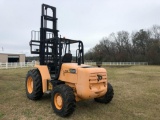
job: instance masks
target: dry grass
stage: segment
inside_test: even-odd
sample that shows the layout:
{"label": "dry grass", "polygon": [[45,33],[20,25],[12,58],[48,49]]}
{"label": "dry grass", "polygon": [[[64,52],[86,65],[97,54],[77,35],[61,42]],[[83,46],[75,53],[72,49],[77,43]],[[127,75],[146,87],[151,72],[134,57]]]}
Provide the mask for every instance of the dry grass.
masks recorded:
{"label": "dry grass", "polygon": [[[114,86],[115,95],[112,102],[106,105],[97,103],[92,100],[82,101],[78,102],[75,112],[69,117],[65,119],[69,119],[74,120],[103,120],[107,119],[112,120],[160,120],[160,66],[128,66],[126,67],[106,67],[108,71],[108,76],[109,82]],[[32,101],[26,98],[24,85],[25,81],[25,76],[29,68],[24,68],[21,69],[0,70],[0,119],[7,120],[29,120],[27,119],[36,120],[47,120],[51,119],[58,120],[64,119],[62,118],[56,115],[52,110],[50,102],[50,95],[44,95],[42,99],[38,101]]]}

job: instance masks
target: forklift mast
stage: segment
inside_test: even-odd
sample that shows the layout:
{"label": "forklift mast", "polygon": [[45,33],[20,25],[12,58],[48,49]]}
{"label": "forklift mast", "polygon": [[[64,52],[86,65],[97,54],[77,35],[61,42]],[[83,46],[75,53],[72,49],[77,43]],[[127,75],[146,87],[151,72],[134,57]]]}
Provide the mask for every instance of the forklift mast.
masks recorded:
{"label": "forklift mast", "polygon": [[[53,60],[56,61],[58,60],[54,60],[55,56],[57,56],[59,50],[57,49],[60,48],[60,44],[58,42],[59,40],[58,36],[57,23],[56,12],[56,8],[51,6],[42,4],[42,11],[41,20],[40,37],[40,42],[41,40],[40,49],[40,65],[45,65],[47,61],[49,61],[53,62]],[[52,11],[52,16],[49,16],[47,13],[48,9],[51,9]],[[48,28],[48,24],[47,26],[48,21],[50,21],[52,25],[51,27],[53,28]],[[47,35],[51,35],[53,39],[47,39]],[[55,53],[51,53],[49,50],[50,47],[51,49],[51,51]],[[62,54],[60,53],[59,53],[60,55]],[[53,48],[54,46],[54,50]]]}
{"label": "forklift mast", "polygon": [[[70,53],[70,44],[78,43],[78,48],[76,51],[76,60],[75,62],[79,65],[84,63],[84,54],[83,45],[82,41],[78,40],[73,40],[69,39],[61,38],[58,37],[57,23],[56,12],[56,8],[45,4],[42,4],[41,25],[40,30],[41,31],[36,31],[32,30],[31,33],[30,49],[32,54],[39,54],[39,59],[40,65],[47,65],[49,69],[50,73],[50,74],[54,74],[55,78],[58,78],[60,70],[62,63],[66,62],[70,62],[72,61],[67,59],[71,59],[72,55]],[[63,58],[62,56],[62,49],[65,51],[64,54]],[[67,54],[67,50],[68,48],[68,52]]]}

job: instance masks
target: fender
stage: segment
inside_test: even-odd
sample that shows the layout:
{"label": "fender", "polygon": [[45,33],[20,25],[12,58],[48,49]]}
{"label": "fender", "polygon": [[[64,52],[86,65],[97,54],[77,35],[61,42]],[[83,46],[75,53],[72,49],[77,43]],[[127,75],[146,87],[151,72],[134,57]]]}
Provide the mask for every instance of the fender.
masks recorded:
{"label": "fender", "polygon": [[47,80],[50,80],[51,78],[48,68],[46,65],[35,65],[34,67],[38,69],[40,73],[42,80],[42,87],[43,93],[47,91]]}

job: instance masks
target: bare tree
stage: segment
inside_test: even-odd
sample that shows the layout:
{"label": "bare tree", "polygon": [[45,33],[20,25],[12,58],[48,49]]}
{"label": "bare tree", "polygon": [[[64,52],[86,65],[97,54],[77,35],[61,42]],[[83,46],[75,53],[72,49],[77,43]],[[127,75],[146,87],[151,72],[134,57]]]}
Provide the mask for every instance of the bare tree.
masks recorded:
{"label": "bare tree", "polygon": [[158,25],[153,25],[153,26],[150,31],[152,35],[152,38],[155,39],[160,40],[160,26]]}
{"label": "bare tree", "polygon": [[131,36],[127,31],[120,31],[116,33],[112,33],[107,37],[103,38],[97,45],[88,51],[85,55],[85,56],[87,59],[91,59],[94,61],[109,61],[113,62],[132,61],[147,61],[151,64],[160,64],[160,26],[156,25],[154,25],[151,29],[147,29],[147,30],[142,29],[136,32],[132,32]]}

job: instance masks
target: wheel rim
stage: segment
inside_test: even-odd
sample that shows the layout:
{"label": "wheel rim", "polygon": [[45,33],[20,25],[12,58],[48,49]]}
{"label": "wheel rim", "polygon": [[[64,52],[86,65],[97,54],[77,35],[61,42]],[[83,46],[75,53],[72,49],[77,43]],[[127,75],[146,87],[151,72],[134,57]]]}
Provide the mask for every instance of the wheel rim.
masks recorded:
{"label": "wheel rim", "polygon": [[62,109],[63,103],[63,101],[62,96],[58,93],[56,93],[54,97],[54,103],[57,109],[60,109],[58,110]]}
{"label": "wheel rim", "polygon": [[33,91],[33,80],[31,76],[29,78],[28,76],[27,84],[27,88],[29,93],[31,94]]}

